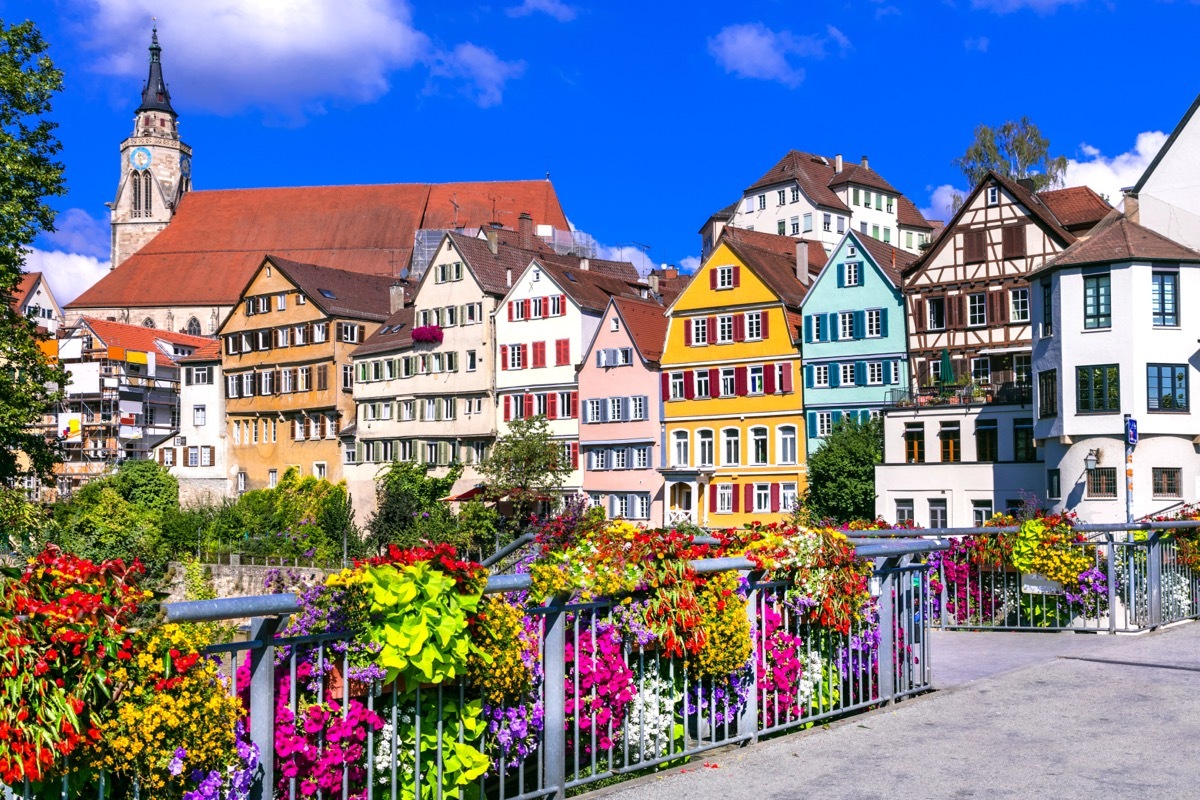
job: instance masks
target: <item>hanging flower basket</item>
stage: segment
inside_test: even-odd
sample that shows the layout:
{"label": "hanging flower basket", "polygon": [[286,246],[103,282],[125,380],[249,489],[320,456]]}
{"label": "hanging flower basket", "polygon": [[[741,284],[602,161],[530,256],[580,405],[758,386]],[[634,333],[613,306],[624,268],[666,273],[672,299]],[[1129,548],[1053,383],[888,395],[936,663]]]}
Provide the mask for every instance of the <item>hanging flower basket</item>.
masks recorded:
{"label": "hanging flower basket", "polygon": [[444,338],[444,332],[439,326],[431,325],[427,325],[414,328],[411,335],[412,340],[417,343],[434,344],[441,344]]}

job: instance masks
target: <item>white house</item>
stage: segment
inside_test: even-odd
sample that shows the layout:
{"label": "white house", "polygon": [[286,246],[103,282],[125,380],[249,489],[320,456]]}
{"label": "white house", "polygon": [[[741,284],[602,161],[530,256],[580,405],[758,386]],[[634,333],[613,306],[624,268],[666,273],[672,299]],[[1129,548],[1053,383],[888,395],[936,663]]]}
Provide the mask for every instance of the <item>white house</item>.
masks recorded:
{"label": "white house", "polygon": [[162,442],[156,449],[156,458],[160,464],[169,468],[179,481],[181,502],[212,502],[231,495],[233,484],[228,468],[225,416],[225,397],[220,360],[221,344],[215,341],[178,360],[181,372],[179,423],[177,435]]}
{"label": "white house", "polygon": [[1131,220],[1190,248],[1200,250],[1200,119],[1196,113],[1200,106],[1200,95],[1198,95],[1136,184],[1126,192],[1124,210]]}
{"label": "white house", "polygon": [[[1046,463],[1046,493],[1056,508],[1074,510],[1087,522],[1125,521],[1129,496],[1135,519],[1199,500],[1200,428],[1193,414],[1194,383],[1200,363],[1200,315],[1193,315],[1186,298],[1200,297],[1200,254],[1114,212],[1084,240],[1070,247],[1031,276],[1035,289],[1033,355],[1038,408],[1035,434]],[[1127,464],[1125,417],[1135,420],[1140,437]]]}
{"label": "white house", "polygon": [[39,327],[43,328],[53,337],[64,323],[64,315],[52,292],[48,283],[41,272],[22,273],[20,282],[14,292],[12,300],[14,308],[19,315],[31,317]]}

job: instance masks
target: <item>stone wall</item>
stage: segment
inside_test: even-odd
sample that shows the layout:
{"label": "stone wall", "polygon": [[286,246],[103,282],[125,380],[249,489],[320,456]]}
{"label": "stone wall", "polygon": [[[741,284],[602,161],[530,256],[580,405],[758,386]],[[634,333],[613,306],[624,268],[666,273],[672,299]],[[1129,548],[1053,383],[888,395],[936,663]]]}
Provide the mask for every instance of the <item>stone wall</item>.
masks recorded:
{"label": "stone wall", "polygon": [[[264,582],[270,572],[279,571],[295,575],[298,581],[309,584],[319,581],[323,582],[325,577],[339,571],[306,566],[277,566],[249,565],[235,564],[203,565],[211,576],[217,597],[235,597],[260,595],[265,593]],[[165,602],[176,602],[184,600],[184,568],[181,563],[173,562],[169,565],[173,571],[173,578],[169,588],[169,596]]]}

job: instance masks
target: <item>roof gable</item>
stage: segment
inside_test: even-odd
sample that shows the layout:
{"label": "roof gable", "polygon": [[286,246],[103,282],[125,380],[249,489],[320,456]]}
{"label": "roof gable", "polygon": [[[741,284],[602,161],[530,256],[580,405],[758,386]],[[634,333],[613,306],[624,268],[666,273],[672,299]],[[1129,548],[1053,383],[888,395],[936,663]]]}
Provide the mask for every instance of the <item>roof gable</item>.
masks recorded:
{"label": "roof gable", "polygon": [[1073,231],[1088,230],[1107,216],[1114,208],[1091,188],[1086,186],[1080,186],[1038,192],[1037,197],[1043,201],[1066,229]]}
{"label": "roof gable", "polygon": [[[733,228],[727,228],[722,234],[721,239],[747,268],[751,269],[776,295],[780,300],[790,307],[799,308],[812,282],[812,278],[826,264],[827,256],[820,242],[800,240],[791,237]],[[807,249],[808,283],[802,283],[796,275],[798,254],[802,247]]]}
{"label": "roof gable", "polygon": [[902,287],[901,270],[917,258],[912,254],[883,243],[871,237],[849,230],[836,245],[805,298],[806,302],[822,279],[839,263],[843,263],[851,257],[844,252],[852,244],[860,249],[859,256],[863,257],[881,278],[898,293]]}
{"label": "roof gable", "polygon": [[645,362],[657,363],[663,354],[668,325],[665,309],[657,303],[646,300],[638,300],[623,298],[612,298],[611,303],[620,315],[625,327],[626,332]]}
{"label": "roof gable", "polygon": [[824,207],[846,212],[851,210],[830,187],[830,181],[834,175],[832,164],[823,156],[791,150],[755,182],[744,191],[744,195],[782,184],[797,183],[805,195],[815,206]]}
{"label": "roof gable", "polygon": [[1093,229],[1092,235],[1075,243],[1037,270],[1031,273],[1031,277],[1068,267],[1132,261],[1200,263],[1199,253],[1133,221],[1114,210],[1102,223]]}
{"label": "roof gable", "polygon": [[78,325],[73,330],[77,331],[81,325],[91,329],[93,335],[108,347],[114,347],[141,352],[155,352],[158,357],[173,365],[176,357],[172,352],[168,352],[167,345],[177,345],[189,350],[189,356],[200,349],[214,344],[214,339],[207,337],[193,336],[164,330],[94,318],[85,316],[80,318]]}
{"label": "roof gable", "polygon": [[1155,156],[1147,166],[1137,182],[1131,189],[1131,193],[1135,195],[1139,194],[1177,140],[1190,123],[1200,106],[1200,94],[1198,94],[1183,116],[1179,121]]}

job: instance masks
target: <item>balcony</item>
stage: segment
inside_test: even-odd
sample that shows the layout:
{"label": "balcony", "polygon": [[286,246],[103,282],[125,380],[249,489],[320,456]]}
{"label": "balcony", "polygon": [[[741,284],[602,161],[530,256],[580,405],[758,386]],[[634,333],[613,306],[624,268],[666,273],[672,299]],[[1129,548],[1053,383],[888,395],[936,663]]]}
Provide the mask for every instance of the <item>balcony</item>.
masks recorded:
{"label": "balcony", "polygon": [[993,385],[929,386],[915,391],[902,389],[889,390],[885,403],[886,407],[911,407],[998,404],[1011,405],[1030,405],[1033,401],[1032,385],[1007,382]]}

